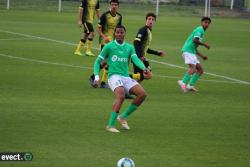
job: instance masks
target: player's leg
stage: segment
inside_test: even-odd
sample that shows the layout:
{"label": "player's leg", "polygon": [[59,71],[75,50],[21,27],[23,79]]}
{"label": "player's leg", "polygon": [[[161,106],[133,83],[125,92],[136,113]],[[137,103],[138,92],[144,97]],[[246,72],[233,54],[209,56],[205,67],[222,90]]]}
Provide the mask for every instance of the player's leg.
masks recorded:
{"label": "player's leg", "polygon": [[196,65],[196,72],[193,74],[191,79],[187,87],[188,90],[193,91],[197,91],[197,90],[194,86],[200,77],[203,73],[203,69],[201,64],[199,63],[197,64]]}
{"label": "player's leg", "polygon": [[136,85],[132,87],[129,91],[130,93],[135,95],[136,97],[137,98],[133,99],[132,104],[137,105],[135,106],[140,106],[143,101],[144,101],[147,96],[147,93],[146,92],[140,84],[136,84]]}
{"label": "player's leg", "polygon": [[145,91],[141,85],[139,84],[134,80],[129,78],[131,81],[126,84],[125,87],[126,90],[129,90],[129,93],[134,94],[136,97],[132,102],[121,114],[118,118],[118,120],[121,124],[123,128],[129,130],[130,128],[126,120],[128,117],[130,115],[138,108],[145,99],[147,96],[146,92]]}
{"label": "player's leg", "polygon": [[145,79],[147,80],[152,78],[152,73],[150,65],[148,61],[146,60],[143,61],[143,62],[146,68],[150,71],[150,75],[147,75],[147,77],[145,77],[142,70],[137,67],[137,66],[133,64],[134,72],[134,73],[129,76],[139,82],[141,82]]}
{"label": "player's leg", "polygon": [[112,111],[119,112],[123,102],[125,98],[125,91],[123,86],[120,86],[118,87],[114,90],[115,100],[113,104]]}
{"label": "player's leg", "polygon": [[86,40],[88,36],[88,33],[87,35],[85,30],[84,30],[81,40],[80,40],[74,53],[75,55],[82,56],[81,50],[86,42]]}
{"label": "player's leg", "polygon": [[108,84],[107,86],[106,82],[108,75],[108,65],[104,65],[106,66],[103,68],[103,71],[101,81],[100,88],[108,88]]}
{"label": "player's leg", "polygon": [[197,59],[195,55],[191,53],[186,52],[185,51],[182,55],[184,59],[185,63],[186,64],[190,67],[189,68],[187,72],[183,75],[182,80],[179,80],[178,83],[183,92],[186,93],[187,91],[186,85],[187,85],[191,77],[196,71],[196,63]]}
{"label": "player's leg", "polygon": [[133,66],[134,72],[131,74],[130,75],[131,78],[137,80],[135,81],[141,82],[144,78],[143,77],[143,73],[141,69],[139,69],[133,62]]}
{"label": "player's leg", "polygon": [[[140,69],[134,64],[133,65],[134,72],[131,74],[129,74],[130,78],[131,78],[137,81],[138,82],[144,81],[143,80],[144,78],[143,71]],[[130,94],[129,93],[129,92],[125,94],[125,98],[128,99],[134,99],[135,97]]]}
{"label": "player's leg", "polygon": [[184,75],[182,79],[182,81],[186,86],[189,81],[191,77],[196,71],[196,66],[193,64],[188,64],[189,68],[188,70]]}
{"label": "player's leg", "polygon": [[182,79],[182,82],[186,85],[187,85],[191,77],[196,71],[196,64],[199,63],[199,62],[195,54],[190,53],[186,52],[184,52],[183,55],[185,61],[185,65],[186,63],[189,67],[188,71],[185,73]]}
{"label": "player's leg", "polygon": [[186,93],[187,91],[187,85],[190,79],[195,72],[196,70],[195,65],[191,64],[188,64],[189,68],[188,70],[184,75],[182,79],[183,80],[179,80],[178,83],[183,92]]}
{"label": "player's leg", "polygon": [[88,56],[95,56],[92,52],[91,50],[92,46],[92,44],[94,36],[94,31],[93,24],[89,23],[86,23],[89,34],[87,39],[86,46],[86,53],[84,53]]}
{"label": "player's leg", "polygon": [[123,87],[122,86],[118,87],[114,90],[115,100],[112,107],[112,111],[109,118],[108,124],[106,128],[107,131],[114,132],[118,132],[120,131],[115,128],[115,123],[119,113],[119,111],[125,98],[125,92]]}
{"label": "player's leg", "polygon": [[125,98],[125,90],[123,86],[123,83],[120,76],[118,75],[112,75],[109,79],[108,81],[110,86],[110,88],[113,92],[115,96],[115,100],[112,107],[112,111],[110,116],[109,119],[108,124],[106,128],[107,131],[114,132],[118,132],[120,131],[115,128],[115,123],[119,112]]}

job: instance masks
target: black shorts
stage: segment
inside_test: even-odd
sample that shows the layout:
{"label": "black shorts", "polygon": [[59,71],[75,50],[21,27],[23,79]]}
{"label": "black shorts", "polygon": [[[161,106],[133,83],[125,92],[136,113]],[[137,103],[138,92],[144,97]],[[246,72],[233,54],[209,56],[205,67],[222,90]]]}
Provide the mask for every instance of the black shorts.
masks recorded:
{"label": "black shorts", "polygon": [[92,32],[94,32],[93,24],[88,22],[84,22],[83,24],[84,28],[84,33],[88,34]]}
{"label": "black shorts", "polygon": [[[136,65],[133,64],[134,68],[134,73],[136,74],[137,73],[141,73],[142,75],[143,71],[144,70],[139,69]],[[146,68],[151,71],[151,68],[149,62],[146,60],[143,61],[143,62]]]}

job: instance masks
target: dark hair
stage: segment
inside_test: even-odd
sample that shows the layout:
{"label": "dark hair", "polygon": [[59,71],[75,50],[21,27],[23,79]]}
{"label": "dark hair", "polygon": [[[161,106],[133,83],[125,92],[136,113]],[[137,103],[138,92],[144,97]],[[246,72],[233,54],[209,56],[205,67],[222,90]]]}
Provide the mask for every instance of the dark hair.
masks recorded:
{"label": "dark hair", "polygon": [[121,25],[118,25],[115,27],[115,31],[113,32],[115,32],[117,28],[123,28],[126,33],[126,29],[125,26]]}
{"label": "dark hair", "polygon": [[147,13],[146,18],[147,21],[147,18],[151,16],[155,18],[156,21],[156,15],[154,13],[150,12],[151,13]]}
{"label": "dark hair", "polygon": [[201,23],[202,22],[206,20],[210,22],[211,24],[211,19],[208,17],[204,17],[201,19]]}
{"label": "dark hair", "polygon": [[119,0],[111,0],[109,1],[110,5],[112,3],[117,3],[119,6]]}

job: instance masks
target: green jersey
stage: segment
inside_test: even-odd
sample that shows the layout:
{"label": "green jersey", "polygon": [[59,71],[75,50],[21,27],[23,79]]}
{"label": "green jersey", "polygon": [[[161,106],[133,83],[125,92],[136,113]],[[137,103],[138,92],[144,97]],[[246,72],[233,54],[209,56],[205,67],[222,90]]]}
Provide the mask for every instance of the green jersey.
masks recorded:
{"label": "green jersey", "polygon": [[104,58],[109,66],[108,75],[109,79],[111,75],[116,74],[127,77],[129,77],[129,63],[131,59],[135,65],[136,64],[140,69],[144,70],[146,68],[145,67],[141,60],[136,55],[134,47],[130,44],[126,42],[123,42],[123,44],[120,44],[115,40],[105,45],[100,54],[97,58],[95,62],[94,69],[94,74],[98,76],[100,69],[100,63]]}
{"label": "green jersey", "polygon": [[182,52],[187,52],[191,53],[196,54],[197,50],[198,44],[194,43],[193,40],[195,38],[199,38],[199,40],[201,43],[205,34],[205,31],[202,26],[198,26],[200,27],[195,28],[193,31],[186,40],[183,47],[182,48]]}

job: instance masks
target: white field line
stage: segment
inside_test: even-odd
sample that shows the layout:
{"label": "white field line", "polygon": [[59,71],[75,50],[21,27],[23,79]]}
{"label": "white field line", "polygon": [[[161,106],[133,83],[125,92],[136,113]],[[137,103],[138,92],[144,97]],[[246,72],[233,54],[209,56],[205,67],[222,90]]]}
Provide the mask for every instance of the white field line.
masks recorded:
{"label": "white field line", "polygon": [[0,53],[0,56],[4,57],[8,57],[8,58],[21,60],[26,61],[39,63],[44,64],[46,64],[60,66],[67,67],[76,68],[87,69],[91,69],[92,71],[93,67],[83,67],[75,65],[66,64],[55,62],[49,62],[47,61],[34,59],[22,57],[13,56]]}
{"label": "white field line", "polygon": [[76,44],[69,42],[57,40],[52,39],[44,37],[35,36],[21,33],[14,32],[2,30],[0,28],[0,32],[4,32],[10,34],[22,36],[29,38],[31,38],[43,40],[54,42],[68,45],[76,45]]}
{"label": "white field line", "polygon": [[[42,60],[35,59],[22,57],[13,56],[0,53],[0,56],[9,58],[18,60],[22,60],[25,61],[38,63],[52,65],[64,67],[75,68],[85,69],[89,70],[93,70],[93,67],[82,67],[82,66],[66,64],[62,63],[54,62],[50,62]],[[200,79],[200,81],[210,82],[217,83],[224,83],[239,84],[243,84],[239,82],[224,80],[225,81],[213,80]],[[176,76],[159,75],[155,74],[154,74],[155,77],[165,78],[178,79],[180,78]]]}
{"label": "white field line", "polygon": [[[27,37],[32,38],[43,40],[59,43],[65,44],[68,45],[74,45],[72,46],[76,45],[75,43],[63,41],[52,39],[44,37],[35,36],[21,33],[14,32],[2,30],[0,29],[1,32],[3,32],[16,35],[23,36]],[[242,84],[246,84],[250,85],[250,82],[237,79],[230,77],[217,74],[206,72],[205,73],[205,74],[216,77],[221,78],[235,82],[241,83]],[[164,65],[167,66],[168,66],[181,69],[187,69],[184,67],[180,66],[164,62],[156,61],[158,60],[149,59],[151,62]],[[92,48],[98,50],[100,49],[97,48]]]}
{"label": "white field line", "polygon": [[0,41],[9,41],[22,40],[33,39],[31,38],[7,38],[5,39],[0,39]]}
{"label": "white field line", "polygon": [[[250,82],[237,79],[230,77],[225,76],[212,73],[206,72],[204,72],[205,74],[216,77],[221,78],[235,82],[241,83],[244,84],[249,84],[250,86]],[[152,62],[168,66],[177,68],[182,69],[188,70],[187,69],[187,68],[180,66],[172,64],[166,63],[167,62],[162,62],[155,60],[151,59],[147,59],[150,60]]]}
{"label": "white field line", "polygon": [[[219,80],[205,79],[199,79],[199,81],[211,82],[216,83],[226,83],[239,84],[243,84],[238,82],[226,80]],[[165,78],[176,79],[177,80],[181,78],[176,76],[171,76],[161,75],[155,74],[152,76],[156,77]]]}

